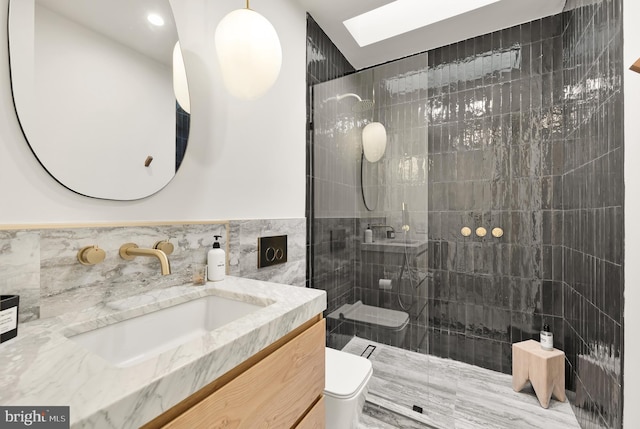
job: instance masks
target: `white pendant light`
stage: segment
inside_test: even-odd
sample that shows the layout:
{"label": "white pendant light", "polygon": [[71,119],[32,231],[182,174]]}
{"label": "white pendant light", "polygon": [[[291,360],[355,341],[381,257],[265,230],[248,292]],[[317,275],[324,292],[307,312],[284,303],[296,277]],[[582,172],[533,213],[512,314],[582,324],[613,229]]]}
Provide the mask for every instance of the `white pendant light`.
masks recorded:
{"label": "white pendant light", "polygon": [[173,88],[176,99],[181,108],[188,113],[190,113],[190,100],[185,67],[179,41],[175,45],[173,51]]}
{"label": "white pendant light", "polygon": [[246,9],[238,9],[226,15],[217,26],[215,34],[215,43],[224,83],[229,92],[236,97],[247,100],[255,99],[261,96],[275,83],[280,71],[282,59],[282,52],[280,42],[275,29],[268,20],[258,13],[249,8],[249,0],[246,1]]}
{"label": "white pendant light", "polygon": [[369,163],[374,163],[380,160],[384,154],[386,148],[387,138],[386,128],[379,122],[371,122],[364,127],[362,133],[362,140],[364,156]]}

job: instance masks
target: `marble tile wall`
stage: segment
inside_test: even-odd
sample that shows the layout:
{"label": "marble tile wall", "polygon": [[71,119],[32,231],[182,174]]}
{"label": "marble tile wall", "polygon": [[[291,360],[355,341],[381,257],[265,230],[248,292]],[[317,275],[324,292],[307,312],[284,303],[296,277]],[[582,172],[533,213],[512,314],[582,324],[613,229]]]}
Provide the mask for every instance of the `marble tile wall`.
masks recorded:
{"label": "marble tile wall", "polygon": [[22,322],[39,318],[40,314],[40,235],[38,231],[0,231],[0,269],[2,273],[0,277],[0,294],[20,294],[19,317]]}
{"label": "marble tile wall", "polygon": [[[306,219],[271,219],[269,220],[244,220],[230,221],[230,274],[235,276],[305,287],[306,281]],[[288,235],[288,262],[282,265],[278,265],[257,269],[257,238],[262,236],[284,235]]]}
{"label": "marble tile wall", "polygon": [[[213,242],[213,235],[221,235],[223,246],[228,243],[229,275],[301,286],[305,286],[306,246],[306,219],[286,219],[282,220],[244,220],[219,223],[94,227],[11,230],[0,230],[0,294],[20,294],[20,321],[54,316],[70,311],[75,311],[105,302],[130,296],[149,290],[190,283],[195,269],[206,263],[206,255]],[[151,247],[155,242],[168,238],[176,248],[169,258],[173,274],[161,276],[157,260],[139,257],[132,261],[125,261],[118,256],[118,247],[127,242],[135,242],[141,247]],[[288,260],[286,264],[257,269],[257,237],[288,234]],[[106,250],[107,256],[103,263],[93,266],[83,266],[76,260],[79,248],[95,244]]]}

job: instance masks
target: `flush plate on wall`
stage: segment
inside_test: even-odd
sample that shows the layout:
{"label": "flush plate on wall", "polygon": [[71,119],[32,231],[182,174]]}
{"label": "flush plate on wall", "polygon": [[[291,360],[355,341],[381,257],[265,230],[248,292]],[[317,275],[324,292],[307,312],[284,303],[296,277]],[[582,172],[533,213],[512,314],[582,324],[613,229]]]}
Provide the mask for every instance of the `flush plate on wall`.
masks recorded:
{"label": "flush plate on wall", "polygon": [[257,267],[261,268],[284,263],[287,263],[287,235],[280,235],[282,236],[258,237],[258,262]]}

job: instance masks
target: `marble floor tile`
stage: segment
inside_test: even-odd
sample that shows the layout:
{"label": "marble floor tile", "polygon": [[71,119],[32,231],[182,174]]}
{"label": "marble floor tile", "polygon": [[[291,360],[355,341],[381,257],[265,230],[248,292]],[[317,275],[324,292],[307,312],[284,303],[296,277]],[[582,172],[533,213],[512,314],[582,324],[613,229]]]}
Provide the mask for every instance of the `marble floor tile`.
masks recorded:
{"label": "marble floor tile", "polygon": [[[392,425],[376,418],[374,410],[369,411],[363,413],[358,429],[396,429],[397,426]],[[369,408],[372,406],[368,403],[365,407]]]}
{"label": "marble floor tile", "polygon": [[[541,407],[531,387],[515,393],[511,386],[511,376],[449,359],[444,359],[396,348],[355,337],[344,347],[344,351],[359,355],[370,345],[376,346],[369,358],[372,362],[374,373],[370,382],[363,418],[358,429],[416,428],[469,429],[487,428],[500,429],[536,428],[557,429],[580,429],[569,403],[552,400],[548,410]],[[413,410],[414,405],[423,408],[422,414]]]}
{"label": "marble floor tile", "polygon": [[410,429],[441,428],[448,428],[453,427],[452,422],[448,425],[440,426],[432,421],[431,416],[413,412],[407,409],[395,401],[373,395],[368,395],[366,404],[364,410],[364,414],[368,415],[376,419],[384,422],[390,425],[394,428]]}

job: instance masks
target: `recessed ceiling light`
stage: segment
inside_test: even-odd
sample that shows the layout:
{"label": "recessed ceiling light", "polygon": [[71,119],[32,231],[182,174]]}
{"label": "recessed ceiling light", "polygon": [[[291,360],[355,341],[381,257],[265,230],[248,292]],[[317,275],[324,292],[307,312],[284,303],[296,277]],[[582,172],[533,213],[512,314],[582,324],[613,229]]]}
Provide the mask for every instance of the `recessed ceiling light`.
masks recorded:
{"label": "recessed ceiling light", "polygon": [[152,13],[147,16],[147,20],[153,25],[158,26],[163,26],[165,22],[164,21],[164,20],[161,16],[157,14]]}
{"label": "recessed ceiling light", "polygon": [[343,23],[361,48],[365,46],[400,35],[455,16],[460,15],[496,2],[501,0],[459,0],[443,2],[442,0],[397,0],[390,3],[344,21]]}

